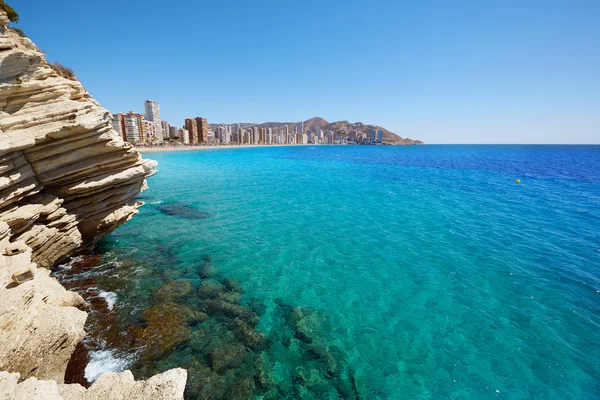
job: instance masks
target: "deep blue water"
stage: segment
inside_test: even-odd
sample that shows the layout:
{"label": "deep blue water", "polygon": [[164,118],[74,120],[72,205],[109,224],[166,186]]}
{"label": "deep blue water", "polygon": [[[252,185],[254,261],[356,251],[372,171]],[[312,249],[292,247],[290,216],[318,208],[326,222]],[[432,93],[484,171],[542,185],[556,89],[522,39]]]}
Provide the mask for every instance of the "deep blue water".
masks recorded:
{"label": "deep blue water", "polygon": [[[159,173],[149,180],[150,189],[142,195],[145,205],[137,216],[102,241],[100,248],[106,262],[136,264],[125,285],[114,289],[124,324],[135,320],[143,308],[156,303],[156,291],[165,284],[182,278],[200,284],[196,269],[208,258],[222,275],[238,279],[244,287],[243,302],[256,297],[268,307],[255,329],[277,338],[277,302],[314,309],[330,322],[322,340],[344,353],[346,369],[353,374],[355,389],[363,398],[402,399],[526,399],[591,399],[600,397],[600,146],[426,146],[404,147],[328,146],[281,147],[151,153],[144,156],[159,161]],[[266,350],[280,397],[336,398],[336,391],[318,385],[296,390],[298,369],[304,363],[291,339]],[[171,356],[163,369],[195,357],[198,348],[185,343]]]}

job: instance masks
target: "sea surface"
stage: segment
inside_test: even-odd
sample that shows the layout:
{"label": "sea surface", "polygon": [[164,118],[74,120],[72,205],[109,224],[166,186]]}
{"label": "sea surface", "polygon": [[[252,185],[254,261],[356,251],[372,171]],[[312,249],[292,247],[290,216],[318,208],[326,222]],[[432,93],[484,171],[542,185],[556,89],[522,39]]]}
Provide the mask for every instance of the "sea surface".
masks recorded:
{"label": "sea surface", "polygon": [[88,329],[99,334],[89,342],[92,356],[85,373],[91,381],[107,370],[132,369],[138,379],[180,365],[190,371],[186,398],[541,399],[600,399],[600,146],[424,146],[295,146],[149,153],[144,156],[159,161],[159,172],[149,180],[139,215],[101,241],[95,266],[73,275],[68,264],[55,271],[59,278],[93,286],[107,303],[118,332],[106,334],[107,324],[92,318]]}

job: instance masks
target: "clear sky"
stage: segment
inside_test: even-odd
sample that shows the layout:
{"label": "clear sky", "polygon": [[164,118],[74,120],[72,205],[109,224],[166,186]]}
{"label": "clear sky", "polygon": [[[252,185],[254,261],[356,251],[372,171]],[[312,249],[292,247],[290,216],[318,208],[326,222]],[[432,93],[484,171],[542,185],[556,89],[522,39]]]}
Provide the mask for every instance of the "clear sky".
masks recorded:
{"label": "clear sky", "polygon": [[163,118],[173,125],[181,126],[185,117],[203,116],[215,123],[282,121],[297,121],[319,116],[331,121],[349,120],[381,125],[403,136],[421,139],[428,143],[600,143],[600,0],[407,1],[304,0],[300,1],[89,0],[7,0],[19,13],[22,21],[18,24],[49,57],[71,67],[93,96],[112,112],[143,111],[143,101],[148,98],[159,101]]}

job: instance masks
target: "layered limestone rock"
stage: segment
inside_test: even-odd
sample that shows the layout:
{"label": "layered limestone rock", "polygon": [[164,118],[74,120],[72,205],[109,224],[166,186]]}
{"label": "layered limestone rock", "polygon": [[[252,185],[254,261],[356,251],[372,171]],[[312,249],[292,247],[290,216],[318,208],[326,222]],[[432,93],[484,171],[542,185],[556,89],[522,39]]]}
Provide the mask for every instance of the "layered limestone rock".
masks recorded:
{"label": "layered limestone rock", "polygon": [[119,374],[113,373],[105,374],[87,389],[77,384],[58,384],[54,381],[47,381],[30,378],[20,382],[20,377],[18,373],[0,372],[0,398],[6,400],[91,400],[104,399],[143,400],[149,399],[158,400],[175,400],[183,398],[187,374],[185,370],[178,368],[156,375],[145,381],[136,381],[129,370]]}
{"label": "layered limestone rock", "polygon": [[[65,290],[56,279],[49,277],[50,270],[38,268],[31,261],[32,249],[27,246],[25,252],[10,256],[5,255],[9,240],[5,237],[0,242],[0,250],[3,254],[0,258],[0,369],[20,373],[24,379],[33,376],[44,379],[52,379],[62,383],[67,364],[75,347],[83,338],[85,334],[83,327],[88,314],[81,310],[87,305],[78,294]],[[30,271],[34,278],[18,285],[13,281],[12,275]],[[7,224],[0,221],[0,228]]]}
{"label": "layered limestone rock", "polygon": [[136,197],[144,186],[145,178],[155,172],[155,162],[144,159],[111,128],[109,112],[98,104],[76,79],[63,76],[45,60],[44,54],[28,39],[7,28],[2,28],[0,47],[0,219],[7,222],[11,230],[11,240],[22,240],[33,249],[33,259],[39,266],[49,267],[82,246],[92,246],[98,238],[125,222],[138,211]]}
{"label": "layered limestone rock", "polygon": [[111,128],[109,112],[98,104],[77,80],[47,62],[43,53],[29,39],[6,27],[9,19],[0,6],[0,372],[0,394],[0,398],[113,399],[163,398],[167,399],[182,398],[186,371],[173,370],[144,382],[134,382],[130,372],[104,376],[87,390],[77,385],[62,385],[67,364],[77,344],[83,339],[87,305],[79,295],[65,290],[50,274],[49,267],[77,252],[91,248],[100,238],[131,218],[141,204],[135,198],[146,186],[145,179],[155,172],[157,163],[144,159]]}

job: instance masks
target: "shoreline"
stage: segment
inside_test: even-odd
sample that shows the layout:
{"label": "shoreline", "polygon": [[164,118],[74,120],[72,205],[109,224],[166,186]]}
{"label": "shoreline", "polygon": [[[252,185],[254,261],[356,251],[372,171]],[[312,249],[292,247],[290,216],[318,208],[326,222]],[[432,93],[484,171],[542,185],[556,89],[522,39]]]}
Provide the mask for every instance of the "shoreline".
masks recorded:
{"label": "shoreline", "polygon": [[138,147],[134,146],[134,149],[141,153],[144,152],[148,153],[152,152],[175,151],[183,151],[223,149],[247,148],[268,147],[288,147],[313,146],[315,146],[311,144],[276,144],[272,145],[237,145],[231,146],[225,145],[203,146],[171,146],[149,147]]}
{"label": "shoreline", "polygon": [[[134,149],[141,153],[145,153],[179,151],[208,150],[246,148],[252,148],[283,147],[297,147],[320,146],[361,146],[363,145],[335,144],[271,144],[269,145],[222,145],[200,146],[161,146],[139,147],[133,146]],[[395,146],[400,146],[395,144],[384,144],[376,147],[386,146],[384,147]]]}

